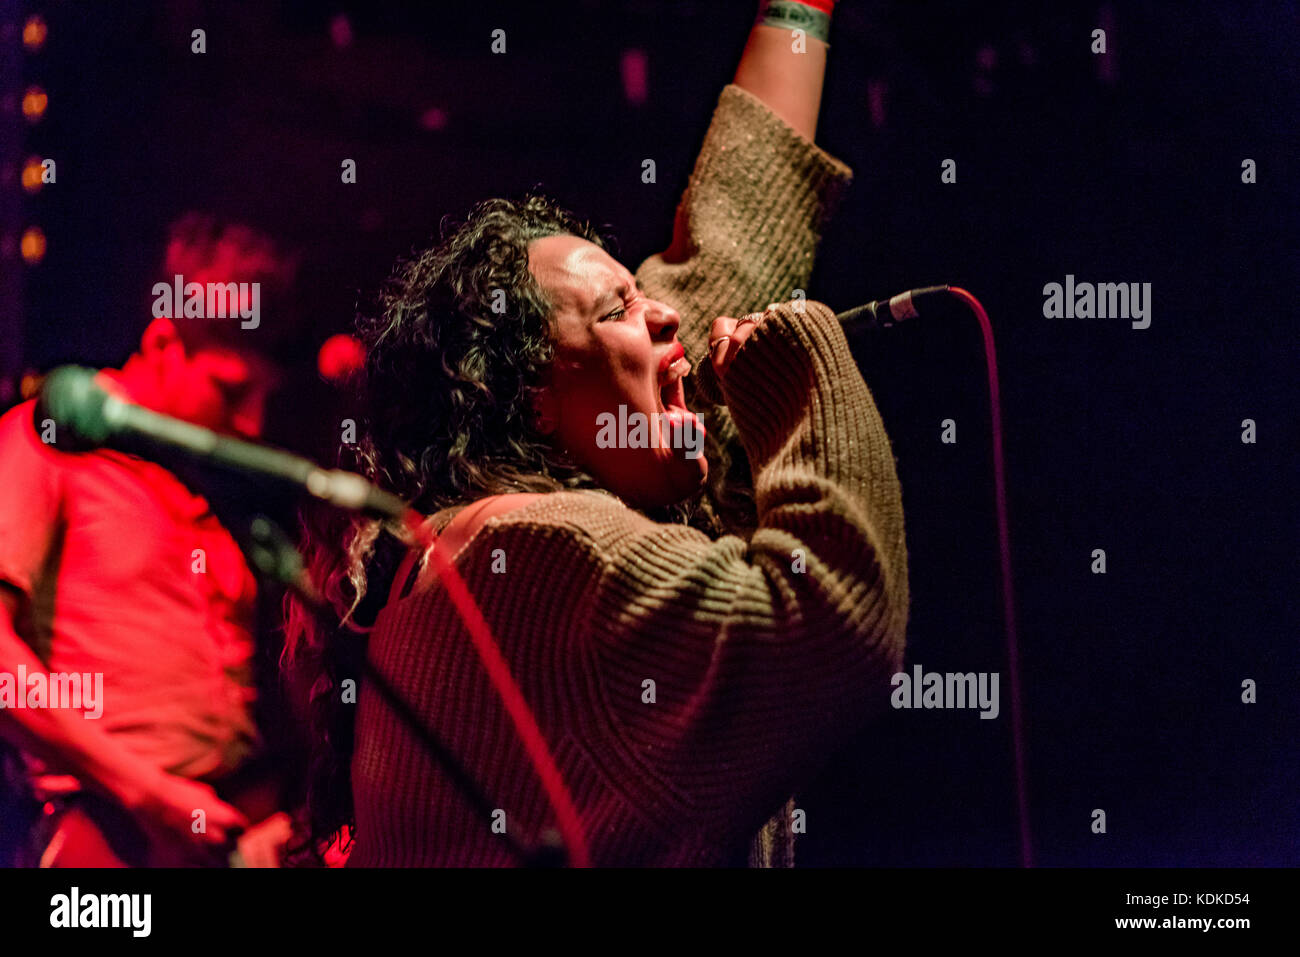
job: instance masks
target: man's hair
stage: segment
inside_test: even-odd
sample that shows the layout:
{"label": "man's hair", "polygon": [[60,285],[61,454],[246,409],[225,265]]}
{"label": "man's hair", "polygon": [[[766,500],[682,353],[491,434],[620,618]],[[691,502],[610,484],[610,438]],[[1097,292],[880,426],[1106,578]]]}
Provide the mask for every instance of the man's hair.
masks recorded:
{"label": "man's hair", "polygon": [[300,256],[253,227],[205,212],[189,211],[170,224],[161,280],[170,284],[177,274],[187,283],[259,283],[259,321],[256,328],[244,328],[238,315],[228,318],[185,318],[176,307],[172,319],[188,352],[212,346],[259,354],[281,362],[290,357],[286,351],[301,344],[301,311],[294,295]]}

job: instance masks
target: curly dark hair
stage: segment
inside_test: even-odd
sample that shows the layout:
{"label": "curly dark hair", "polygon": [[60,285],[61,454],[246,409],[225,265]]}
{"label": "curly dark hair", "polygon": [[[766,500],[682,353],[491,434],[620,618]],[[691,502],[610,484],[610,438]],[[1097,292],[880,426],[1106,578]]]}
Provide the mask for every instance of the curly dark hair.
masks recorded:
{"label": "curly dark hair", "polygon": [[553,307],[527,266],[530,241],[567,232],[605,248],[607,240],[594,228],[541,195],[531,193],[521,202],[494,198],[476,205],[465,222],[442,243],[401,264],[381,294],[379,315],[359,323],[367,348],[365,396],[369,409],[360,446],[360,464],[370,477],[429,513],[474,497],[506,491],[542,491],[593,484],[593,480],[557,453],[549,441],[535,429],[530,416],[532,393],[554,354],[549,318]]}
{"label": "curly dark hair", "polygon": [[[600,486],[534,425],[532,397],[554,355],[550,318],[553,306],[527,266],[531,240],[568,233],[608,249],[613,241],[545,196],[532,190],[519,200],[491,199],[478,203],[453,231],[443,219],[441,242],[400,263],[379,295],[376,310],[359,318],[356,326],[369,354],[357,385],[363,411],[357,446],[343,450],[345,462],[434,518],[481,497],[509,492],[547,492]],[[308,682],[316,750],[309,781],[309,836],[298,852],[313,861],[344,826],[355,830],[349,775],[355,706],[342,704],[341,683],[349,677],[359,682],[365,635],[323,628],[304,607],[290,600],[285,661]],[[309,568],[314,581],[345,623],[385,592],[393,563],[377,560],[378,523],[307,515]],[[714,533],[720,527],[702,495],[687,502],[646,513],[657,520],[691,524]]]}

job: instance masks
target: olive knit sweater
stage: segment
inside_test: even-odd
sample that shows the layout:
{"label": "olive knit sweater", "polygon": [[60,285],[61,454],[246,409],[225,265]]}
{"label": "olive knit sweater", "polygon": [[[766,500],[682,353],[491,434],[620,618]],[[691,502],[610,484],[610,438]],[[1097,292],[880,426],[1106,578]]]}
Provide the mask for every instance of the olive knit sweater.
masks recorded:
{"label": "olive knit sweater", "polygon": [[[901,499],[889,439],[834,314],[819,302],[801,303],[820,230],[851,174],[741,88],[725,87],[680,208],[672,247],[642,264],[636,275],[642,291],[679,309],[681,341],[705,384],[702,397],[725,401],[707,420],[716,433],[742,444],[756,502],[756,531],[713,539],[688,526],[655,523],[609,494],[557,492],[487,521],[454,558],[540,726],[581,815],[594,863],[606,865],[709,865],[743,863],[747,842],[839,744],[888,703],[889,677],[901,667],[910,596]],[[385,605],[368,640],[368,656],[478,780],[516,839],[529,844],[555,823],[539,782],[449,600],[436,584]],[[503,843],[455,791],[392,711],[363,684],[358,704],[352,772],[357,831],[349,866],[511,864]],[[759,323],[718,387],[704,352],[713,317],[758,311],[772,301],[783,302]]]}

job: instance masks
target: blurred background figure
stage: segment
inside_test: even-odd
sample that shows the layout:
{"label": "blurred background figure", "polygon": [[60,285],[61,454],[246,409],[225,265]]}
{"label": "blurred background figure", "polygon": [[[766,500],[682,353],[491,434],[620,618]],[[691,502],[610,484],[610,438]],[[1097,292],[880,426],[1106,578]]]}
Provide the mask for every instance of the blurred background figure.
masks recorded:
{"label": "blurred background figure", "polygon": [[[35,400],[27,400],[0,420],[0,674],[77,674],[103,692],[94,709],[14,708],[0,710],[0,737],[11,746],[6,761],[10,859],[25,866],[137,866],[224,865],[237,845],[239,863],[273,865],[289,830],[278,783],[261,771],[268,751],[255,723],[255,581],[236,542],[243,519],[236,511],[218,515],[220,499],[251,499],[247,490],[201,478],[179,462],[169,467],[114,450],[64,452],[51,422],[34,423]],[[262,434],[267,397],[280,379],[276,350],[291,344],[297,324],[292,295],[297,263],[270,239],[247,226],[192,212],[172,225],[159,281],[257,284],[260,318],[255,329],[235,318],[202,318],[156,309],[133,354],[117,369],[103,369],[96,378],[104,388],[142,406],[219,432],[254,439]]]}

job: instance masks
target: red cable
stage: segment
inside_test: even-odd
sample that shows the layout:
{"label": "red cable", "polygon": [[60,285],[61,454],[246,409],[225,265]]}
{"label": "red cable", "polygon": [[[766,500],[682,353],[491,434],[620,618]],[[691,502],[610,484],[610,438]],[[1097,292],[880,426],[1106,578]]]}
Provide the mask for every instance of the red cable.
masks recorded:
{"label": "red cable", "polygon": [[[571,865],[578,867],[591,867],[588,845],[579,815],[533,713],[515,681],[491,633],[490,628],[463,579],[437,547],[430,552],[435,570],[467,629],[474,647],[511,720],[542,785],[555,814],[559,831],[568,849]],[[427,548],[436,540],[424,524],[423,517],[411,510],[405,518],[405,527],[421,547]]]}
{"label": "red cable", "polygon": [[990,320],[984,308],[974,295],[960,287],[949,287],[949,293],[963,301],[975,313],[982,330],[990,393],[992,444],[997,522],[998,527],[1004,619],[1006,630],[1008,667],[1011,689],[1011,720],[1020,832],[1021,862],[1024,867],[1033,867],[1033,854],[1029,816],[1025,748],[1023,733],[1018,644],[1011,566],[999,385],[993,333]]}

